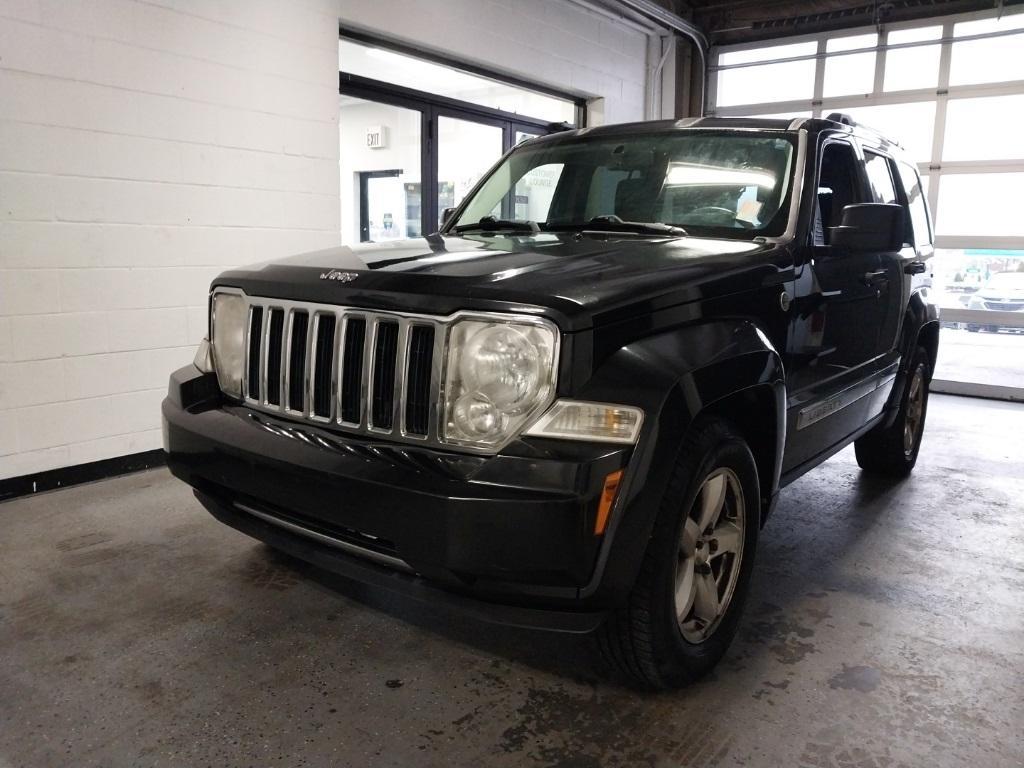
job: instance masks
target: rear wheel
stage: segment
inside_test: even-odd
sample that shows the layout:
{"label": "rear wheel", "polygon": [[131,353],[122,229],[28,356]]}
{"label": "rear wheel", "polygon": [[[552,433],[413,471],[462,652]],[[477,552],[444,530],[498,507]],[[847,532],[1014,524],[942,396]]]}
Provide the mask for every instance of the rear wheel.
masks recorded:
{"label": "rear wheel", "polygon": [[663,689],[677,687],[693,681],[711,669],[723,655],[735,633],[750,580],[759,526],[759,490],[756,466],[747,444],[724,421],[708,419],[685,440],[658,515],[638,579],[625,606],[611,616],[598,634],[605,659],[645,688]]}
{"label": "rear wheel", "polygon": [[896,418],[892,424],[884,428],[880,424],[855,442],[856,460],[863,470],[877,474],[900,477],[908,475],[916,465],[921,443],[927,410],[930,374],[928,352],[922,347],[917,347],[909,371],[910,378],[904,390]]}

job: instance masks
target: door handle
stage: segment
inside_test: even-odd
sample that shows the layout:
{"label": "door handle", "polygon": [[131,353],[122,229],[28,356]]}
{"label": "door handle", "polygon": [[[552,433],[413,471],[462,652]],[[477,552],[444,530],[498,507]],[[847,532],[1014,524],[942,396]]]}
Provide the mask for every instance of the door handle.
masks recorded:
{"label": "door handle", "polygon": [[904,273],[908,275],[915,275],[924,273],[927,269],[926,262],[916,260],[908,263],[904,266]]}
{"label": "door handle", "polygon": [[887,282],[887,270],[876,270],[874,271],[870,271],[865,273],[862,279],[864,284],[868,286],[876,285]]}

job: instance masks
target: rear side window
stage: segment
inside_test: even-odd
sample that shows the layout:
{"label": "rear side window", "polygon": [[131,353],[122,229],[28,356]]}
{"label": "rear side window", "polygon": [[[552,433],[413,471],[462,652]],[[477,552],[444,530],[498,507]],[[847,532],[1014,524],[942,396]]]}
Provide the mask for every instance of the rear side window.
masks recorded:
{"label": "rear side window", "polygon": [[917,171],[912,165],[900,161],[897,166],[910,213],[910,218],[913,229],[913,242],[916,247],[932,244],[932,238],[929,219],[924,194]]}
{"label": "rear side window", "polygon": [[866,170],[872,194],[873,202],[893,204],[898,202],[895,186],[888,159],[884,156],[869,151],[865,151]]}

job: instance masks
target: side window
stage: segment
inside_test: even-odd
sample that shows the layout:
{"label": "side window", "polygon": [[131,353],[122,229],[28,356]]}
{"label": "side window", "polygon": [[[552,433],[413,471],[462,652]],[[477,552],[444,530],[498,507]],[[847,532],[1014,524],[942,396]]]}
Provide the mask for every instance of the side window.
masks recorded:
{"label": "side window", "polygon": [[924,194],[917,171],[914,167],[906,163],[900,162],[897,166],[910,213],[910,219],[913,229],[913,242],[915,246],[919,247],[932,243],[932,238],[927,208]]}
{"label": "side window", "polygon": [[817,193],[817,207],[815,219],[814,242],[818,245],[829,244],[830,228],[837,226],[841,223],[843,208],[848,205],[865,201],[865,192],[860,181],[857,169],[857,159],[852,146],[844,142],[836,141],[825,144],[822,154]]}
{"label": "side window", "polygon": [[865,151],[865,166],[872,194],[872,202],[893,204],[898,202],[894,183],[888,160],[885,156],[869,151]]}

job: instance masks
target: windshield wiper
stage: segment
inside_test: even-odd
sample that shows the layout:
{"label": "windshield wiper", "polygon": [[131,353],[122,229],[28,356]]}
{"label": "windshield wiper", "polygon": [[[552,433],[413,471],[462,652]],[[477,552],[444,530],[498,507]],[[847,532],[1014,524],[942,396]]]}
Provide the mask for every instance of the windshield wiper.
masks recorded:
{"label": "windshield wiper", "polygon": [[584,223],[549,223],[547,230],[563,229],[561,230],[629,232],[640,234],[648,234],[674,236],[686,236],[687,232],[681,227],[654,222],[647,222],[625,221],[615,214],[597,216]]}
{"label": "windshield wiper", "polygon": [[455,232],[482,231],[486,232],[503,230],[522,231],[535,233],[540,231],[540,227],[536,222],[523,220],[512,220],[498,219],[492,216],[484,216],[477,222],[469,224],[457,225],[454,229]]}

